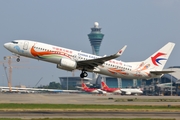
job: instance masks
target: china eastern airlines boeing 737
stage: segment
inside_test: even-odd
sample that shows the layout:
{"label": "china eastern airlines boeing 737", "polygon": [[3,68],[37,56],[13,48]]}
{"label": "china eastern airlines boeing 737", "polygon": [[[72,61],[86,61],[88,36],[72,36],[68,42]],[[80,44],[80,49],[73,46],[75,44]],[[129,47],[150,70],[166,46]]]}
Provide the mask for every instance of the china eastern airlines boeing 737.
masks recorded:
{"label": "china eastern airlines boeing 737", "polygon": [[172,72],[174,71],[163,71],[163,68],[169,57],[175,45],[175,44],[170,42],[168,43],[163,47],[148,58],[146,60],[138,62],[124,62],[116,60],[114,59],[119,57],[124,51],[126,47],[127,46],[125,46],[115,54],[108,56],[97,56],[79,51],[77,51],[65,48],[52,45],[34,41],[26,40],[14,40],[14,41],[7,43],[4,44],[4,47],[13,53],[17,54],[18,58],[17,59],[18,63],[20,60],[20,56],[23,56],[35,59],[53,63],[57,65],[57,68],[65,70],[72,71],[76,69],[78,69],[82,71],[80,75],[81,79],[88,76],[87,71],[89,72],[93,72],[106,75],[120,78],[135,79],[147,79],[161,77],[163,74]]}

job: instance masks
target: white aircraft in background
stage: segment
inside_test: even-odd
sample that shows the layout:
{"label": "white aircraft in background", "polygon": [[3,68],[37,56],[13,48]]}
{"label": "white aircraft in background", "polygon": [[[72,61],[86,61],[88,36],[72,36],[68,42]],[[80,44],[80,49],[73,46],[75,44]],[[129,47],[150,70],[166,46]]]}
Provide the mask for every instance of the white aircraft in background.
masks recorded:
{"label": "white aircraft in background", "polygon": [[[82,91],[76,90],[68,90],[54,89],[50,89],[36,88],[27,88],[15,87],[11,87],[11,92],[17,92],[24,93],[28,93],[43,92],[48,92],[57,93],[61,92],[74,93],[79,93]],[[10,91],[9,87],[1,86],[0,87],[0,92],[9,92]]]}
{"label": "white aircraft in background", "polygon": [[[4,44],[4,47],[13,53],[17,54],[18,56],[17,61],[20,61],[20,56],[23,56],[35,59],[53,63],[57,65],[57,68],[65,70],[72,71],[76,69],[78,69],[82,71],[80,75],[81,79],[88,76],[87,71],[89,72],[93,72],[110,76],[119,78],[134,79],[148,79],[161,77],[163,74],[173,72],[175,71],[163,71],[163,68],[173,49],[175,45],[175,43],[171,43],[171,42],[168,43],[163,47],[148,58],[146,60],[138,62],[124,62],[116,60],[114,59],[120,56],[124,51],[126,47],[127,46],[125,46],[115,54],[108,56],[98,56],[90,54],[61,47],[39,42],[27,40],[14,40],[14,41],[7,43]],[[142,49],[146,50],[145,48]]]}
{"label": "white aircraft in background", "polygon": [[143,92],[141,88],[121,88],[122,94],[129,95],[133,95],[142,94]]}

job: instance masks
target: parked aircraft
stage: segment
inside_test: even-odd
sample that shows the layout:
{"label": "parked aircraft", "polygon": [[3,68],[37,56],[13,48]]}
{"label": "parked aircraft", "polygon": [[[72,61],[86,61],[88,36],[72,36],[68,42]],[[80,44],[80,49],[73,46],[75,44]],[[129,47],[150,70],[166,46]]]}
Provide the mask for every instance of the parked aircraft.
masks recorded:
{"label": "parked aircraft", "polygon": [[114,59],[120,56],[124,51],[126,47],[127,46],[125,46],[115,54],[108,56],[98,56],[74,50],[56,46],[44,43],[34,41],[26,40],[14,40],[14,41],[7,43],[4,44],[4,47],[13,53],[17,54],[18,58],[17,59],[18,63],[20,60],[20,56],[23,56],[35,59],[53,63],[57,65],[57,68],[65,70],[72,71],[76,69],[78,69],[82,71],[80,75],[81,79],[88,76],[87,71],[89,72],[93,72],[110,76],[119,78],[134,79],[148,79],[161,77],[163,74],[173,72],[175,71],[164,71],[163,68],[173,49],[175,45],[175,43],[171,43],[171,42],[168,43],[163,47],[145,60],[144,61],[136,62],[124,62],[116,60]]}
{"label": "parked aircraft", "polygon": [[140,89],[142,88],[109,88],[105,82],[103,80],[101,83],[102,87],[102,91],[103,90],[107,92],[120,93],[127,95],[137,94],[141,94],[144,92]]}
{"label": "parked aircraft", "polygon": [[161,87],[162,88],[167,87],[171,87],[172,85],[172,83],[162,83],[160,84],[156,84],[157,87]]}
{"label": "parked aircraft", "polygon": [[[17,92],[24,93],[28,93],[43,92],[50,92],[54,93],[63,92],[74,93],[78,93],[82,91],[74,90],[67,90],[53,89],[48,89],[34,88],[25,88],[15,87],[11,87],[11,92]],[[10,91],[9,88],[10,87],[0,86],[0,91],[3,92],[9,92]]]}
{"label": "parked aircraft", "polygon": [[93,93],[97,94],[100,93],[105,94],[106,92],[99,89],[93,88],[91,88],[87,87],[85,83],[82,83],[82,90],[89,93]]}
{"label": "parked aircraft", "polygon": [[120,88],[109,88],[104,81],[101,82],[102,88],[102,90],[107,92],[112,93],[121,94],[121,92]]}
{"label": "parked aircraft", "polygon": [[129,95],[136,95],[143,94],[143,92],[141,88],[121,88],[121,90],[122,94]]}

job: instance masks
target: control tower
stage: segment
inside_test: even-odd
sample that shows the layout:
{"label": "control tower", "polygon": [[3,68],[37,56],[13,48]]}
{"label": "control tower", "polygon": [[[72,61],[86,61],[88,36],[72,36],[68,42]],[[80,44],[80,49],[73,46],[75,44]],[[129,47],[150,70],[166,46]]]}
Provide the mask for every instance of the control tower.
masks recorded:
{"label": "control tower", "polygon": [[96,22],[95,21],[94,26],[95,27],[91,28],[91,33],[89,34],[88,35],[92,48],[92,53],[95,55],[99,55],[99,51],[102,39],[103,39],[104,35],[104,34],[101,33],[101,28],[99,28],[99,24],[100,23]]}
{"label": "control tower", "polygon": [[[99,55],[100,46],[103,38],[104,36],[105,35],[101,33],[101,28],[99,28],[99,24],[100,23],[96,22],[95,21],[94,26],[95,27],[91,28],[91,33],[89,34],[88,35],[92,48],[92,53],[95,55]],[[98,84],[98,80],[97,77],[98,79],[98,74],[94,75],[96,74],[92,73],[92,79],[91,83],[94,84]]]}

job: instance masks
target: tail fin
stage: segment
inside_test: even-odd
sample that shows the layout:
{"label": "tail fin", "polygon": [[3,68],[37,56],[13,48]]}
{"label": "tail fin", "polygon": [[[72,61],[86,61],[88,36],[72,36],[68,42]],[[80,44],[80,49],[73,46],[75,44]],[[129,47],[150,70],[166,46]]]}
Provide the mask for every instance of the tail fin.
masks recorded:
{"label": "tail fin", "polygon": [[85,83],[82,83],[82,88],[84,89],[88,88]]}
{"label": "tail fin", "polygon": [[175,43],[170,42],[168,43],[152,55],[140,64],[141,68],[141,70],[149,69],[150,70],[154,70],[161,71],[164,67],[173,49],[175,45]]}
{"label": "tail fin", "polygon": [[101,82],[102,88],[103,89],[105,89],[109,88],[104,81]]}

